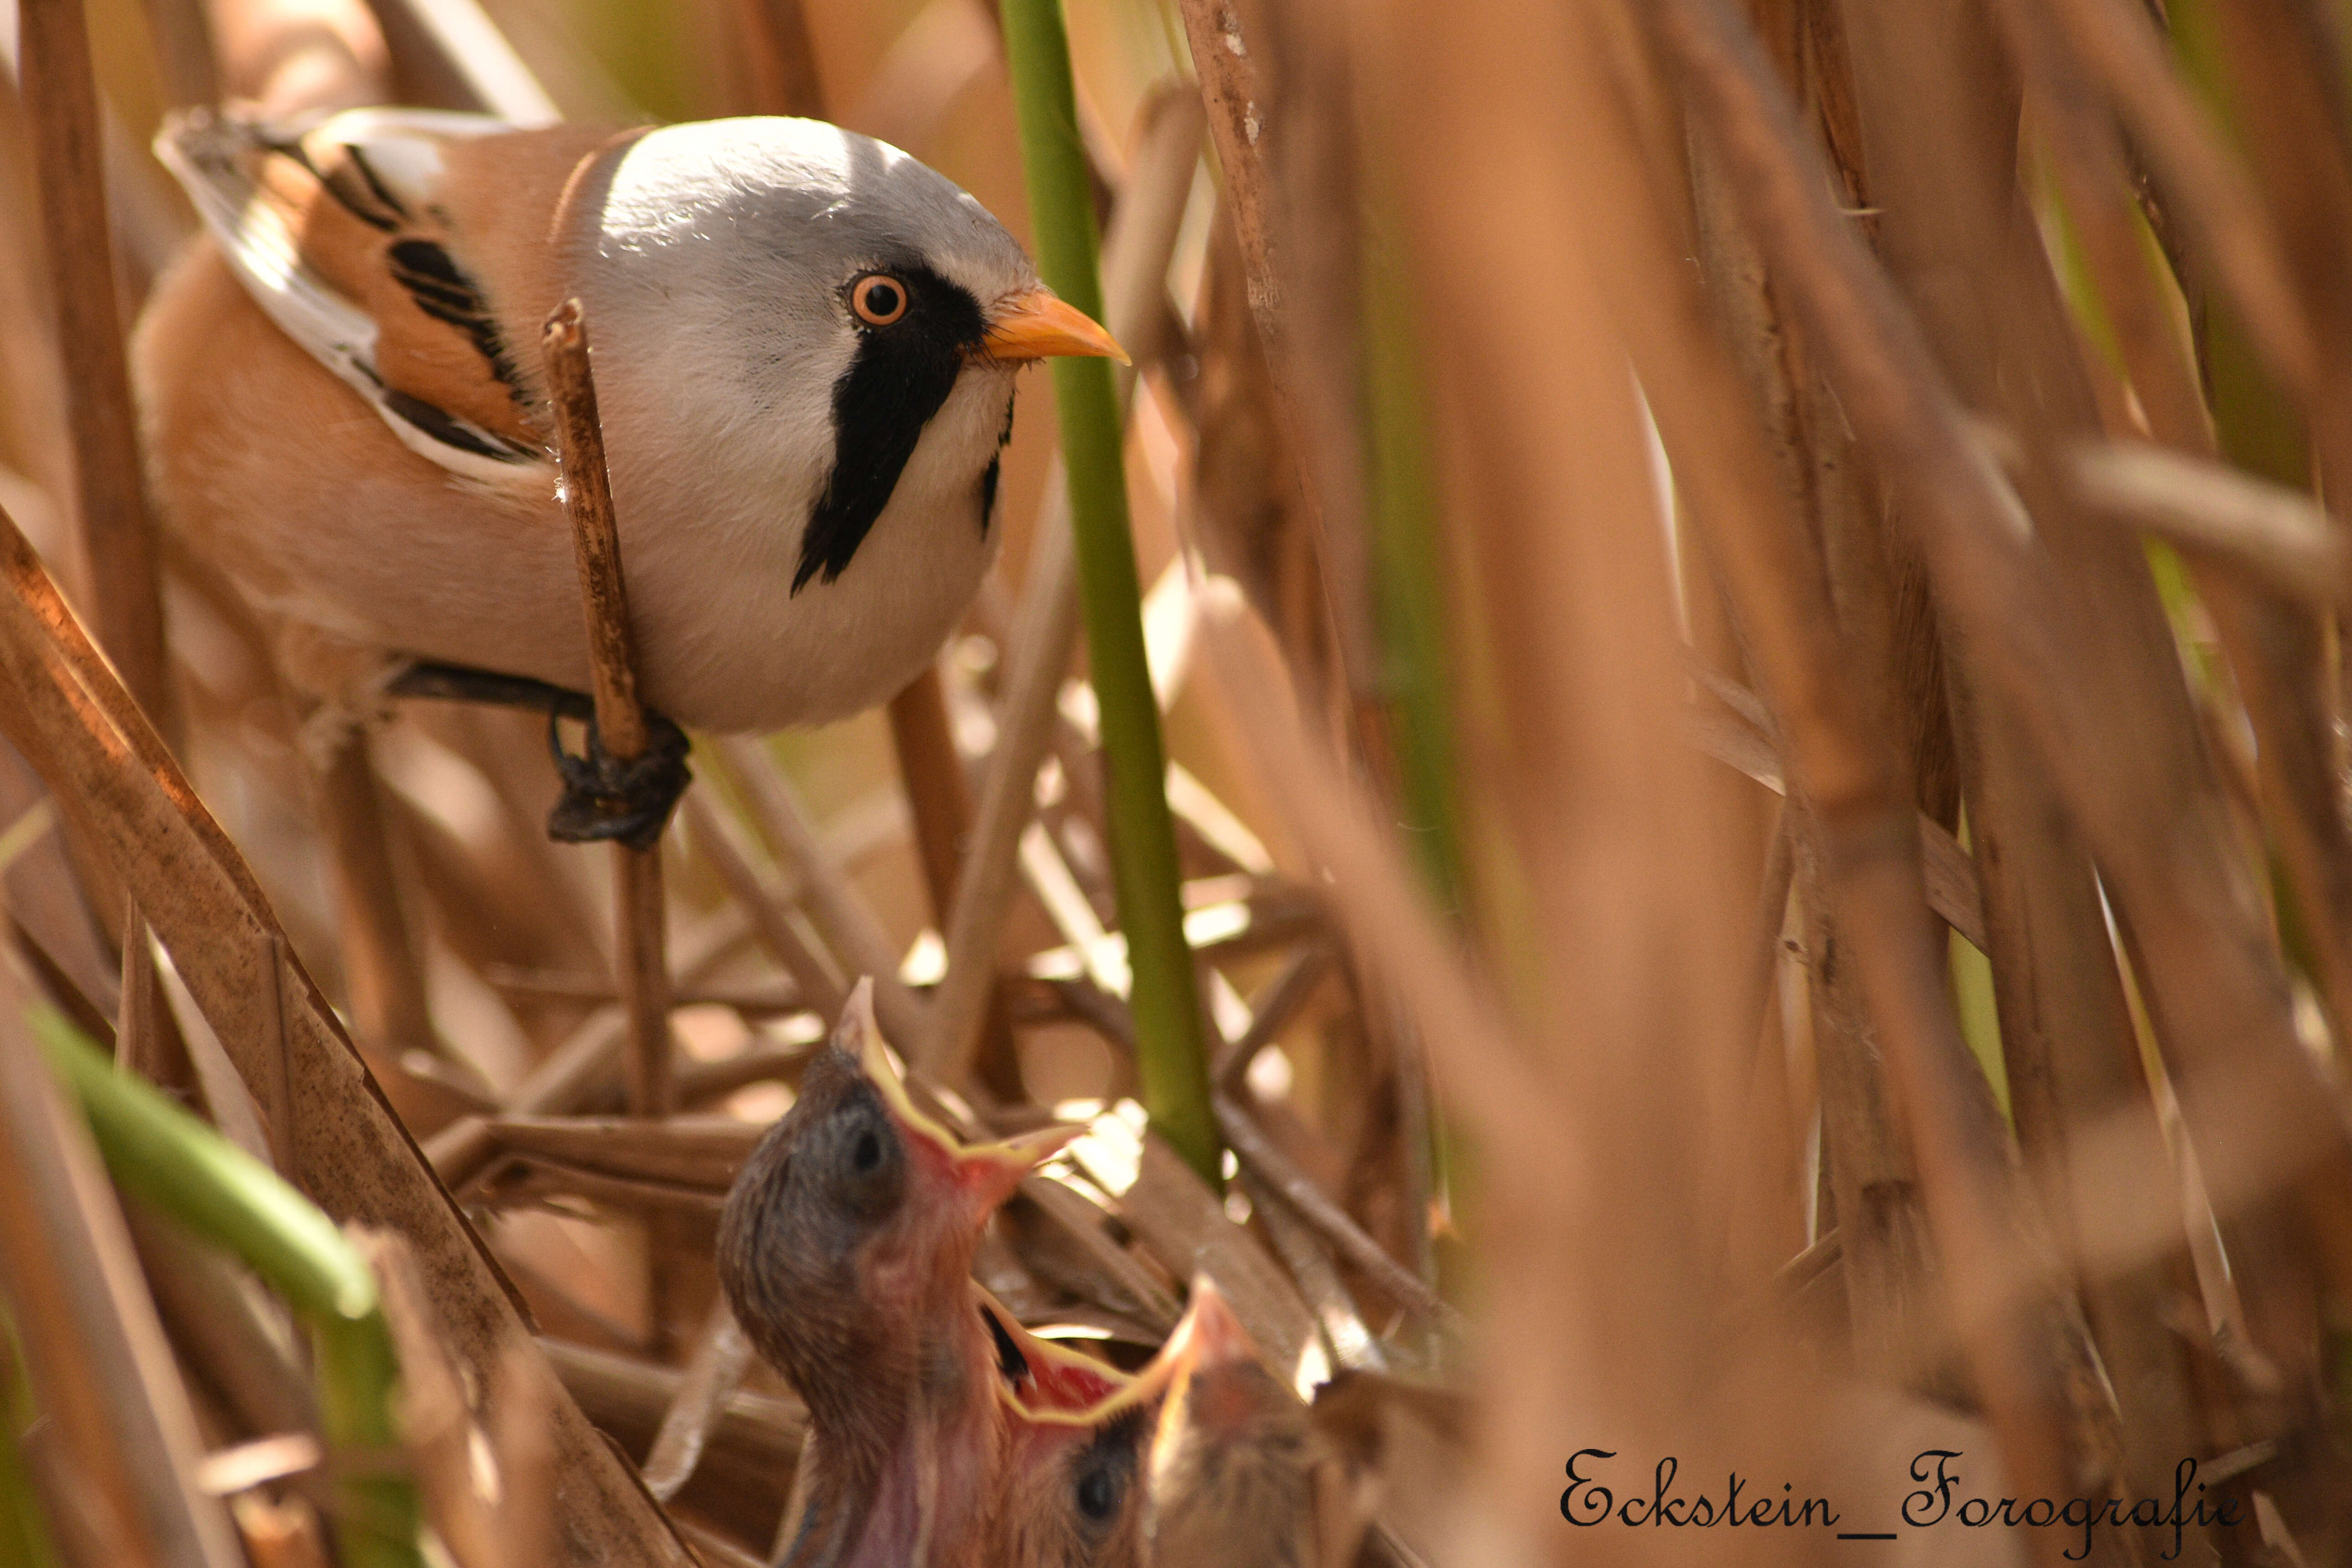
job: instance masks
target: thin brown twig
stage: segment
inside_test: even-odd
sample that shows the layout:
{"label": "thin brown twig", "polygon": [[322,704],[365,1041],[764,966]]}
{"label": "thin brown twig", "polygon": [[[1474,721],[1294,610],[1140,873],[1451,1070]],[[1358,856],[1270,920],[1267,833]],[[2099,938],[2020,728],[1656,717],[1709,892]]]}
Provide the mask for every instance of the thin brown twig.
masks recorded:
{"label": "thin brown twig", "polygon": [[[550,316],[543,333],[542,350],[562,458],[562,494],[574,531],[591,657],[596,724],[605,752],[619,763],[633,763],[646,751],[651,737],[638,692],[624,574],[590,358],[587,331],[578,300],[571,300]],[[632,1110],[648,1118],[667,1115],[675,1103],[670,1074],[667,925],[658,841],[642,850],[618,845],[614,852],[617,897],[615,939],[621,994],[631,1023],[627,1081]]]}
{"label": "thin brown twig", "polygon": [[845,994],[841,979],[833,971],[812,935],[803,933],[787,898],[800,884],[780,892],[764,886],[751,864],[742,828],[703,793],[696,791],[684,804],[691,845],[719,875],[749,919],[760,945],[791,975],[803,1005],[814,1009],[829,1023],[838,1017]]}
{"label": "thin brown twig", "polygon": [[1212,1082],[1225,1094],[1238,1092],[1258,1054],[1287,1027],[1300,1006],[1310,998],[1332,965],[1334,954],[1320,942],[1303,946],[1253,1000],[1250,1026],[1224,1047],[1213,1067]]}
{"label": "thin brown twig", "polygon": [[1460,1332],[1465,1326],[1460,1314],[1418,1278],[1394,1260],[1341,1208],[1320,1191],[1312,1181],[1230,1098],[1219,1095],[1214,1105],[1220,1129],[1243,1165],[1253,1169],[1304,1220],[1402,1307],[1452,1331]]}
{"label": "thin brown twig", "polygon": [[887,1038],[908,1042],[926,1037],[925,1004],[917,1000],[899,978],[900,956],[866,902],[835,862],[791,784],[761,743],[747,736],[719,739],[713,748],[714,760],[747,806],[751,820],[774,858],[800,878],[803,907],[818,928],[846,976],[871,975],[875,981],[877,1013]]}

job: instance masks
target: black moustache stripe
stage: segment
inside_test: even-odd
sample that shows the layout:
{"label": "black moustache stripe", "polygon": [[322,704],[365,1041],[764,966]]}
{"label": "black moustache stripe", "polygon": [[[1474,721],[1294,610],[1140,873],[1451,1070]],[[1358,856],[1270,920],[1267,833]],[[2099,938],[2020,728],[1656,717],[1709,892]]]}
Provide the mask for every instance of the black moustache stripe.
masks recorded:
{"label": "black moustache stripe", "polygon": [[919,265],[887,268],[907,287],[906,314],[886,327],[858,326],[859,344],[853,362],[833,387],[835,462],[807,526],[792,589],[795,594],[814,576],[832,583],[847,566],[890,497],[925,427],[950,393],[968,353],[981,343],[987,323],[971,294]]}

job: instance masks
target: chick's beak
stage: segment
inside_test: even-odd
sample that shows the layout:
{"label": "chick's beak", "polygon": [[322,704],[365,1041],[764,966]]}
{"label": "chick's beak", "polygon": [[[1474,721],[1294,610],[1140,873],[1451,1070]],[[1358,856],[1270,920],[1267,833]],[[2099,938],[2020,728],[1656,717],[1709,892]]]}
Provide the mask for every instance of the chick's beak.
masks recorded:
{"label": "chick's beak", "polygon": [[[891,1114],[913,1149],[919,1169],[945,1178],[945,1185],[960,1199],[963,1217],[974,1232],[1031,1171],[1055,1153],[1085,1130],[1081,1125],[1049,1127],[1005,1140],[968,1145],[914,1103],[904,1082],[884,1050],[878,1029],[864,1029],[860,1056],[865,1074],[880,1090]],[[863,982],[851,1000],[855,1005],[869,983]]]}
{"label": "chick's beak", "polygon": [[1250,1336],[1215,1284],[1204,1274],[1194,1278],[1187,1310],[1163,1352],[1178,1370],[1190,1374],[1255,1359],[1255,1350]]}
{"label": "chick's beak", "polygon": [[1128,354],[1101,325],[1042,287],[1002,300],[992,312],[982,347],[986,354],[1000,361],[1025,361],[1055,356],[1111,357],[1123,365],[1132,363]]}

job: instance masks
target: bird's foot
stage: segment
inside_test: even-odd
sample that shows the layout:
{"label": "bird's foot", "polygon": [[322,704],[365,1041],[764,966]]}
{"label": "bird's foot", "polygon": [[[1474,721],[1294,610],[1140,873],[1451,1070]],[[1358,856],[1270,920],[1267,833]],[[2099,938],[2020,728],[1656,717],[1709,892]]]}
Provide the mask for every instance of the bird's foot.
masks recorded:
{"label": "bird's foot", "polygon": [[[648,747],[640,756],[623,763],[605,752],[593,720],[593,703],[587,695],[538,679],[421,660],[405,667],[386,689],[394,696],[461,700],[545,710],[549,716],[549,744],[564,791],[549,817],[548,836],[558,842],[616,841],[641,851],[656,843],[692,775],[685,763],[689,743],[682,729],[665,716],[647,710]],[[565,718],[581,721],[587,727],[584,753],[576,756],[563,750],[559,725]]]}
{"label": "bird's foot", "polygon": [[549,837],[561,842],[616,841],[638,851],[650,848],[659,837],[677,802],[692,779],[685,760],[690,746],[687,735],[672,720],[649,710],[645,714],[649,743],[641,755],[623,762],[605,752],[593,715],[587,718],[584,753],[574,756],[562,748],[558,724],[566,713],[560,708],[551,710],[549,740],[564,792],[549,816]]}

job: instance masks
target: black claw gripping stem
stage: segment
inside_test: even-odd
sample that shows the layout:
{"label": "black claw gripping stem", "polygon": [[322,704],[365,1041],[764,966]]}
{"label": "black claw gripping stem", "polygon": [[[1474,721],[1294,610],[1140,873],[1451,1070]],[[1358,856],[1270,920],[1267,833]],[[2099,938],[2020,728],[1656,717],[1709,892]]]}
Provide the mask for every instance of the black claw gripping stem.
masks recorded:
{"label": "black claw gripping stem", "polygon": [[[605,752],[593,719],[593,701],[584,694],[539,680],[444,664],[420,663],[410,666],[388,688],[394,696],[472,701],[547,711],[551,753],[564,789],[548,821],[549,837],[560,842],[615,841],[640,851],[655,845],[692,775],[685,762],[690,745],[685,732],[665,715],[647,710],[648,747],[639,757],[622,763]],[[563,749],[558,724],[567,718],[584,723],[587,731],[584,754],[573,755]]]}

